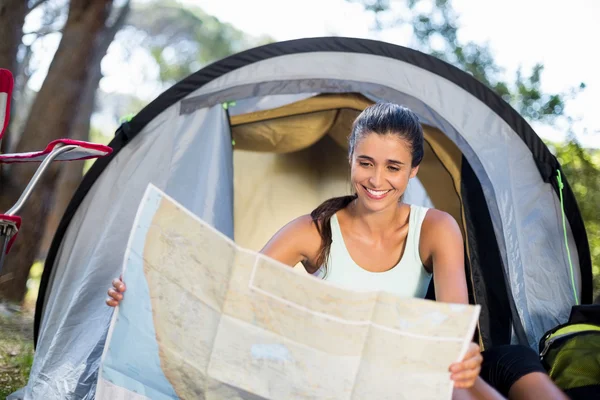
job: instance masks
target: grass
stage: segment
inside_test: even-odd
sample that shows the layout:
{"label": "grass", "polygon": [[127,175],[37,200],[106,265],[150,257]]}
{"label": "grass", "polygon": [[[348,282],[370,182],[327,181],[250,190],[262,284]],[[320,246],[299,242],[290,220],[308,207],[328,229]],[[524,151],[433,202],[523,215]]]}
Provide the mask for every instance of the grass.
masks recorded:
{"label": "grass", "polygon": [[37,262],[32,267],[27,285],[28,289],[23,305],[12,309],[0,303],[0,399],[4,399],[12,393],[26,385],[33,360],[33,315],[43,266],[42,262]]}
{"label": "grass", "polygon": [[33,348],[32,333],[33,317],[30,311],[24,311],[12,313],[3,312],[0,309],[0,399],[5,399],[8,395],[21,388],[26,385],[33,360]]}

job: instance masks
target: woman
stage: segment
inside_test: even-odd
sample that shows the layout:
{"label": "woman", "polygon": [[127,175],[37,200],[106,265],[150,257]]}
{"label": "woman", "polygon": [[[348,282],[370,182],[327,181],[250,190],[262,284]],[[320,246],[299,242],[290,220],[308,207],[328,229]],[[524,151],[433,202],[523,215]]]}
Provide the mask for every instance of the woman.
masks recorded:
{"label": "woman", "polygon": [[[436,301],[455,303],[468,303],[468,298],[464,265],[463,242],[461,232],[455,220],[445,212],[403,203],[402,198],[410,179],[416,176],[424,153],[424,139],[421,125],[416,115],[406,108],[394,104],[382,103],[368,107],[356,118],[349,140],[350,179],[354,195],[326,200],[309,215],[302,216],[285,225],[262,249],[262,253],[291,267],[301,262],[308,272],[331,282],[353,289],[383,290],[403,296],[425,297],[432,275],[434,280]],[[456,389],[454,398],[500,398],[499,394],[479,378],[482,360],[478,345],[472,342],[464,360],[449,367]],[[110,298],[106,303],[115,307],[121,299],[126,286],[118,279],[109,291]]]}

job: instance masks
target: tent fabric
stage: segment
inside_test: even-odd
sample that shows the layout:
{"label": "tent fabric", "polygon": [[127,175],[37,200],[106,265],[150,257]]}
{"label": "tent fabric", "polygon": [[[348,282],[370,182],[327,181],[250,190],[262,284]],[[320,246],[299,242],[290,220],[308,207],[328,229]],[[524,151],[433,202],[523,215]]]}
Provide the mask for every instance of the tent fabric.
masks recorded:
{"label": "tent fabric", "polygon": [[466,229],[465,243],[466,252],[470,266],[467,281],[473,294],[473,300],[482,306],[478,327],[481,342],[485,348],[498,343],[510,343],[514,326],[516,336],[526,336],[523,328],[517,324],[512,324],[512,319],[516,314],[514,301],[511,296],[506,296],[508,280],[503,266],[499,247],[494,234],[489,210],[481,205],[485,203],[483,189],[469,163],[465,161],[461,163],[461,186],[460,190]]}
{"label": "tent fabric", "polygon": [[[95,162],[74,196],[57,231],[46,261],[37,304],[34,328],[36,354],[27,392],[42,395],[58,390],[53,384],[76,392],[82,399],[93,390],[98,351],[103,345],[111,310],[103,305],[107,286],[121,268],[124,248],[142,192],[150,181],[227,235],[254,248],[264,243],[260,239],[291,214],[307,212],[308,206],[292,202],[289,189],[305,189],[300,195],[309,203],[344,192],[344,164],[336,164],[344,155],[344,132],[349,132],[348,123],[359,111],[353,108],[321,109],[310,114],[286,116],[230,126],[230,122],[249,114],[305,104],[322,95],[359,94],[370,101],[394,101],[415,110],[426,128],[428,148],[453,202],[446,204],[469,235],[466,239],[473,275],[469,282],[479,296],[502,313],[499,319],[483,316],[486,333],[495,340],[516,340],[516,335],[534,347],[542,333],[567,318],[573,302],[558,199],[552,173],[561,166],[521,117],[481,83],[450,65],[412,50],[373,41],[339,38],[321,38],[279,43],[247,51],[212,64],[172,87],[119,129],[110,145],[114,153]],[[582,302],[591,302],[591,270],[587,239],[569,184],[565,185],[567,236]],[[409,196],[424,202],[440,202],[434,177],[424,175],[412,182]],[[286,132],[294,130],[302,140],[284,134],[271,141],[270,128]],[[503,332],[497,335],[486,330],[500,322]],[[270,188],[265,176],[286,187]],[[289,206],[289,214],[273,208],[280,203]],[[264,233],[256,233],[256,221],[266,224]],[[253,216],[241,208],[261,206]],[[315,172],[307,166],[318,158]],[[61,352],[68,342],[71,352]]]}
{"label": "tent fabric", "polygon": [[346,151],[336,144],[330,137],[326,136],[310,147],[303,150],[287,154],[266,153],[240,150],[234,151],[234,165],[235,241],[242,246],[258,251],[284,225],[298,216],[310,213],[314,207],[329,198],[349,194],[351,189],[348,179],[348,164]]}
{"label": "tent fabric", "polygon": [[309,114],[297,115],[277,119],[268,123],[258,122],[245,124],[233,128],[233,138],[237,147],[241,149],[247,149],[264,152],[288,153],[301,150],[312,145],[330,130],[335,122],[337,115],[335,110],[313,112]]}
{"label": "tent fabric", "polygon": [[466,237],[460,192],[461,177],[460,172],[462,160],[462,155],[456,146],[444,136],[442,132],[432,127],[423,126],[425,141],[424,150],[424,157],[418,172],[418,177],[426,188],[429,196],[434,206],[450,214],[456,221],[461,229],[464,238]]}
{"label": "tent fabric", "polygon": [[[325,134],[332,131],[336,139],[342,146],[346,147],[346,141],[351,123],[357,114],[373,102],[359,95],[353,94],[326,94],[291,103],[280,107],[264,110],[260,110],[231,116],[230,121],[233,128],[233,136],[237,148],[258,151],[267,151],[281,153],[301,150],[313,144]],[[357,111],[351,114],[352,118],[345,118],[341,113],[349,110]],[[342,129],[333,126],[342,124]]]}
{"label": "tent fabric", "polygon": [[126,242],[140,201],[148,184],[152,183],[223,232],[233,236],[232,201],[232,153],[229,127],[225,111],[218,106],[181,118],[173,107],[160,115],[113,158],[111,165],[97,181],[90,193],[74,215],[57,255],[58,268],[53,269],[52,290],[46,291],[44,316],[41,322],[35,357],[25,395],[32,399],[93,398],[100,358],[112,312],[104,303],[109,283],[121,273]]}

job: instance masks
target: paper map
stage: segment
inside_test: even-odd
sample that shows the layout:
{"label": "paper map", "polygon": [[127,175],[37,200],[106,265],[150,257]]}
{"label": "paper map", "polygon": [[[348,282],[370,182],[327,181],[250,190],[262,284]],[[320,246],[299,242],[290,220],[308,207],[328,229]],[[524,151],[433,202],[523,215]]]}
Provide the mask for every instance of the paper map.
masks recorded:
{"label": "paper map", "polygon": [[151,184],[140,205],[124,261],[124,277],[128,290],[112,321],[101,366],[96,398],[101,399],[386,399],[450,399],[452,391],[448,368],[451,363],[461,360],[473,335],[479,314],[479,306],[447,304],[420,299],[402,298],[383,292],[350,291],[294,270],[255,252],[240,248],[231,240],[186,210]]}

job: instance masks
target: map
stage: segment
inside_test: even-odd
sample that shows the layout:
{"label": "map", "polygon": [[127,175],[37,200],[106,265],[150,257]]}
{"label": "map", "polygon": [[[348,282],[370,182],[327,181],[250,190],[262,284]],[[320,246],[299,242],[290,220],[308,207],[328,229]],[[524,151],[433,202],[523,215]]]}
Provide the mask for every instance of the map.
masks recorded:
{"label": "map", "polygon": [[351,291],[299,272],[256,252],[243,249],[150,184],[140,205],[125,257],[123,278],[128,287],[125,297],[113,316],[100,369],[96,398],[101,399],[373,399],[451,399],[452,386],[448,366],[463,358],[478,320],[480,306],[439,303],[423,299],[403,298],[384,292]]}

